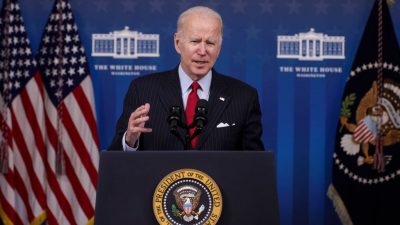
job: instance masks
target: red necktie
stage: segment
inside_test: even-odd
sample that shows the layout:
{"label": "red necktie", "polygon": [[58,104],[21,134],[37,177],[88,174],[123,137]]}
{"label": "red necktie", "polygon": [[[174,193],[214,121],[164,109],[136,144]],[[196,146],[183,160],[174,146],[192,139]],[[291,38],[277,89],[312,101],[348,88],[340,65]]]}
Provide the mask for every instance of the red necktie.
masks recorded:
{"label": "red necktie", "polygon": [[[197,90],[198,90],[200,86],[197,82],[193,82],[191,86],[192,90],[190,93],[188,97],[186,108],[186,119],[187,125],[189,125],[193,123],[195,112],[195,108],[199,99],[198,95],[197,94]],[[198,136],[197,136],[191,140],[192,149],[194,149],[196,147],[197,139],[198,141]],[[195,131],[195,126],[194,128],[190,128],[189,133],[191,137]]]}

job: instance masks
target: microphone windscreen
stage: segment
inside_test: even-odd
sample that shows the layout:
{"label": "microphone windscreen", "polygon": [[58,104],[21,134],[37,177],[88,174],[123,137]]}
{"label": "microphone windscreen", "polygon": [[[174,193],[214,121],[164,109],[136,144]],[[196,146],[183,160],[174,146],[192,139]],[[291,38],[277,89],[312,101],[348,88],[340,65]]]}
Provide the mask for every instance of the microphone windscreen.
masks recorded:
{"label": "microphone windscreen", "polygon": [[207,111],[208,105],[208,101],[204,99],[199,99],[196,106],[196,111],[200,109],[198,108],[202,109],[206,109],[206,113]]}

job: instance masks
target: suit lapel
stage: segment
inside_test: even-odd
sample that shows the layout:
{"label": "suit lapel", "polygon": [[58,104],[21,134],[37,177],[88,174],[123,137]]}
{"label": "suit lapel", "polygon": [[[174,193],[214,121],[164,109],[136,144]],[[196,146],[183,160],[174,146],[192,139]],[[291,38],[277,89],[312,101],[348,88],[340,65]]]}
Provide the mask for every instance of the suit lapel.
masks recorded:
{"label": "suit lapel", "polygon": [[219,121],[222,114],[230,102],[230,95],[228,95],[228,86],[223,82],[223,78],[218,73],[213,70],[212,82],[211,83],[209,100],[208,107],[208,118],[209,120],[203,131],[200,135],[198,143],[196,149],[201,149],[207,139],[210,135],[213,130],[216,129],[217,123]]}
{"label": "suit lapel", "polygon": [[178,69],[177,68],[175,69],[167,72],[163,78],[161,84],[159,95],[161,102],[165,110],[169,111],[171,106],[180,106],[183,110],[183,105],[182,100],[180,84],[178,73]]}
{"label": "suit lapel", "polygon": [[[184,108],[183,106],[181,90],[178,72],[178,68],[176,68],[172,70],[167,72],[163,78],[160,89],[159,96],[162,106],[167,113],[168,114],[169,114],[170,108],[173,106],[178,106],[181,108],[182,112],[182,121],[186,121]],[[182,138],[185,134],[185,129],[178,129],[179,132]],[[164,119],[167,120],[167,118]]]}

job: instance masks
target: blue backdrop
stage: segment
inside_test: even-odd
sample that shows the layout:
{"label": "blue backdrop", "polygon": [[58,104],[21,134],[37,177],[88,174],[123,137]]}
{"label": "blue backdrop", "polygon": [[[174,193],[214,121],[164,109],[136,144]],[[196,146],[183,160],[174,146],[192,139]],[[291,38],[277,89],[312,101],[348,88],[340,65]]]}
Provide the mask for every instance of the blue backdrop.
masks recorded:
{"label": "blue backdrop", "polygon": [[[181,11],[189,7],[201,4],[216,9],[223,17],[225,30],[221,54],[215,67],[219,72],[231,75],[248,83],[258,89],[262,106],[264,131],[263,138],[266,147],[276,153],[278,188],[282,224],[339,224],[330,202],[325,195],[331,178],[331,165],[336,127],[343,88],[346,80],[367,19],[373,4],[373,0],[339,0],[335,1],[321,0],[212,0],[208,1],[192,0],[85,0],[70,0],[79,31],[88,57],[94,84],[98,126],[102,150],[106,148],[113,136],[115,123],[121,112],[123,98],[131,80],[149,73],[166,70],[176,66],[179,59],[173,47],[173,34],[176,28],[176,20]],[[159,35],[159,57],[120,58],[92,56],[93,48],[93,34],[106,34],[122,30],[127,26],[131,31]],[[321,40],[342,39],[344,58],[329,59],[323,56],[305,59],[277,57],[278,36],[283,36],[292,40],[303,35]],[[37,52],[44,26],[53,5],[54,0],[19,0],[33,52]],[[400,11],[400,2],[391,9],[393,21],[399,21]],[[299,48],[294,45],[284,50],[294,53]],[[327,47],[324,51],[325,56],[329,55],[332,48]],[[396,29],[400,32],[400,24],[394,22]],[[312,28],[316,32],[307,34]]]}

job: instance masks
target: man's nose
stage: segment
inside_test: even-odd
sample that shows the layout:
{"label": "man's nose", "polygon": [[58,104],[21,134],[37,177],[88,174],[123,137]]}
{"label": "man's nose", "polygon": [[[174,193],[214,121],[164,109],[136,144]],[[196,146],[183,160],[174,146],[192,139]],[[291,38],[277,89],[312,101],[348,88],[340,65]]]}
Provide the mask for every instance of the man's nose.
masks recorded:
{"label": "man's nose", "polygon": [[206,53],[206,44],[203,42],[201,42],[198,47],[199,47],[198,50],[198,54],[201,55],[205,55]]}

